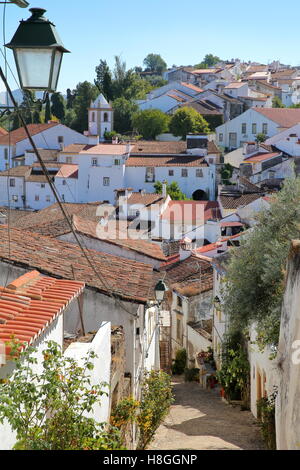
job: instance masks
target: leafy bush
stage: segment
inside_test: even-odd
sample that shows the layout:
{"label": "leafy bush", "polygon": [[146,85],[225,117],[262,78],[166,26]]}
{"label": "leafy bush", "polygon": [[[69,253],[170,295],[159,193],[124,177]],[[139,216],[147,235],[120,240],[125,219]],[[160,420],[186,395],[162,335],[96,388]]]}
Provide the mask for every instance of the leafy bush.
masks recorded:
{"label": "leafy bush", "polygon": [[139,414],[137,420],[139,427],[140,435],[139,439],[138,448],[143,451],[153,438],[157,429],[168,413],[170,407],[173,402],[171,379],[169,375],[161,371],[152,371],[147,373],[146,373],[142,387],[142,396]]}
{"label": "leafy bush", "polygon": [[200,369],[198,368],[193,368],[189,369],[185,369],[184,371],[185,379],[186,382],[191,382],[196,381],[194,382],[199,382],[199,375]]}
{"label": "leafy bush", "polygon": [[179,375],[183,374],[186,367],[187,361],[187,353],[185,349],[181,349],[176,352],[176,357],[173,365],[172,366],[172,373],[175,375]]}
{"label": "leafy bush", "polygon": [[264,397],[257,401],[257,407],[258,417],[260,422],[261,432],[264,440],[269,450],[276,450],[276,435],[275,412],[275,402],[277,393],[276,391],[269,397]]}

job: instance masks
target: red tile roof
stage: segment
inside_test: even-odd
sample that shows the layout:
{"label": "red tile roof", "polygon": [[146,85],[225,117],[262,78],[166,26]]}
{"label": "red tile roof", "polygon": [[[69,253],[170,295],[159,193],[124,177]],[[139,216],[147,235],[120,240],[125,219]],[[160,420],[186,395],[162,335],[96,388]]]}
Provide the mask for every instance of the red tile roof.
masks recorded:
{"label": "red tile roof", "polygon": [[166,272],[166,279],[172,288],[184,296],[189,297],[211,290],[213,287],[213,270],[209,262],[200,259],[193,255],[186,259],[169,267]]}
{"label": "red tile roof", "polygon": [[245,163],[259,163],[273,158],[281,155],[281,152],[278,152],[268,153],[259,152],[249,157],[244,160]]}
{"label": "red tile roof", "polygon": [[[65,309],[73,299],[79,296],[85,286],[83,282],[64,280],[60,280],[44,276],[37,271],[32,271],[22,276],[9,284],[7,288],[0,287],[0,341],[6,343],[11,341],[12,337],[22,343],[31,344],[38,338]],[[10,351],[9,344],[5,347],[7,356]]]}
{"label": "red tile roof", "polygon": [[75,154],[85,150],[89,150],[90,148],[94,147],[94,145],[80,144],[79,144],[75,143],[77,144],[72,144],[68,146],[64,147],[63,151],[60,153],[64,154],[66,153]]}
{"label": "red tile roof", "polygon": [[128,197],[127,201],[127,205],[131,205],[142,204],[145,206],[148,206],[154,204],[162,204],[164,201],[162,194],[151,193],[141,192],[134,192]]}
{"label": "red tile roof", "polygon": [[202,93],[204,90],[195,85],[185,82],[180,82],[183,86],[188,88],[199,93]]}
{"label": "red tile roof", "polygon": [[65,279],[73,279],[75,273],[76,280],[84,282],[88,286],[110,296],[112,290],[115,296],[127,300],[144,304],[149,298],[153,299],[153,267],[147,264],[126,259],[88,249],[85,250],[94,266],[101,275],[104,282],[98,278],[79,248],[76,244],[64,242],[37,234],[11,228],[9,238],[7,227],[0,225],[0,258],[3,262],[14,263],[30,269],[37,269],[45,274]]}
{"label": "red tile roof", "polygon": [[[16,143],[21,141],[27,139],[27,135],[24,128],[22,127],[12,131],[6,135],[0,137],[0,145],[8,145],[10,144],[15,145]],[[33,136],[47,130],[60,124],[61,123],[55,122],[49,122],[51,123],[39,124],[30,124],[27,126],[29,131],[32,137]]]}
{"label": "red tile roof", "polygon": [[135,156],[131,155],[127,161],[126,164],[127,167],[176,167],[174,166],[183,167],[209,167],[204,157],[194,156],[190,155],[174,156],[159,156],[149,155]]}
{"label": "red tile roof", "polygon": [[161,217],[164,220],[168,220],[172,223],[190,224],[202,224],[206,221],[210,219],[214,219],[219,218],[220,214],[218,202],[212,201],[170,201],[168,207],[164,212]]}
{"label": "red tile roof", "polygon": [[293,109],[287,108],[251,108],[255,111],[263,115],[267,118],[273,121],[279,125],[279,127],[285,128],[289,128],[300,122],[300,108]]}
{"label": "red tile roof", "polygon": [[0,127],[0,136],[7,135],[8,133],[4,128]]}
{"label": "red tile roof", "polygon": [[92,146],[89,148],[85,150],[80,151],[81,156],[82,155],[124,155],[128,153],[128,149],[127,145],[121,144],[97,144],[99,145]]}
{"label": "red tile roof", "polygon": [[101,230],[98,223],[84,219],[74,215],[72,220],[73,220],[74,229],[78,232],[89,237],[100,240],[104,242],[118,246],[121,248],[139,253],[143,255],[157,260],[166,261],[167,259],[159,245],[143,239],[132,239],[129,234],[124,231],[118,231],[118,220],[112,232],[111,228],[107,233],[104,226]]}
{"label": "red tile roof", "polygon": [[61,167],[59,171],[56,176],[56,177],[63,178],[73,178],[77,176],[78,178],[78,165],[67,164],[62,166]]}

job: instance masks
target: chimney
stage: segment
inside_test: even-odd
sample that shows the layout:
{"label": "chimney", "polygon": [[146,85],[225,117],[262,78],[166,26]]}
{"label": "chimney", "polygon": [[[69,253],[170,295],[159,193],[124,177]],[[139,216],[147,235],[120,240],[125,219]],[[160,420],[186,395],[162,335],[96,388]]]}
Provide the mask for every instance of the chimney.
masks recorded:
{"label": "chimney", "polygon": [[91,135],[89,134],[87,135],[88,139],[88,145],[98,145],[99,143],[99,136],[97,135]]}
{"label": "chimney", "polygon": [[167,181],[163,181],[162,186],[162,195],[164,199],[167,197]]}

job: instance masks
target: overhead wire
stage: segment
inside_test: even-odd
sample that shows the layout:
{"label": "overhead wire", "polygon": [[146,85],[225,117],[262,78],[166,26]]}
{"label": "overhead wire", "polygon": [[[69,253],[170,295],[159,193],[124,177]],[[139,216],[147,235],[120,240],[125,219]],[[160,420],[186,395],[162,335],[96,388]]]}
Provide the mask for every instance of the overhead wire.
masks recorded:
{"label": "overhead wire", "polygon": [[119,298],[120,294],[116,293],[106,282],[101,274],[97,271],[95,267],[91,261],[86,251],[87,249],[83,247],[81,242],[78,236],[73,227],[72,222],[68,216],[67,212],[63,206],[61,201],[57,190],[42,159],[25,121],[9,86],[7,79],[3,73],[2,69],[0,69],[0,75],[3,81],[16,111],[23,126],[30,143],[34,151],[51,190],[69,226],[72,233],[86,260],[93,271],[110,296],[114,298],[117,303],[128,313],[134,317],[137,317],[137,315],[133,313],[125,307]]}

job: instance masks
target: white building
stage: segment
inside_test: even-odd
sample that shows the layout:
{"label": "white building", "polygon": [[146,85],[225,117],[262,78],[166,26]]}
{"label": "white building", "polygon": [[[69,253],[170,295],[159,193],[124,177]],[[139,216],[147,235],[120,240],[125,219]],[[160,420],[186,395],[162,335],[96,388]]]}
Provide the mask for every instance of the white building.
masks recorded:
{"label": "white building", "polygon": [[272,137],[282,131],[291,127],[300,121],[300,109],[270,108],[251,108],[242,114],[220,126],[216,128],[217,139],[217,143],[221,146],[232,150],[242,146],[245,143],[256,140],[257,134],[262,133],[269,137]]}
{"label": "white building", "polygon": [[[28,129],[37,147],[43,149],[59,150],[60,152],[66,146],[76,143],[88,143],[88,138],[64,125],[57,122],[50,121],[48,124],[29,124]],[[20,128],[0,137],[0,172],[10,167],[15,166],[13,163],[17,157],[23,156],[27,150],[31,150],[32,148],[25,132],[24,128]],[[18,164],[17,159],[15,164]]]}
{"label": "white building", "polygon": [[[88,109],[89,121],[89,127],[87,135],[95,136],[99,136],[99,138],[102,142],[104,140],[104,136],[106,132],[111,132],[113,129],[113,111],[111,105],[107,101],[101,93],[93,103],[92,101],[90,108]],[[76,143],[82,143],[77,141],[76,141]],[[75,141],[71,142],[75,144]]]}

